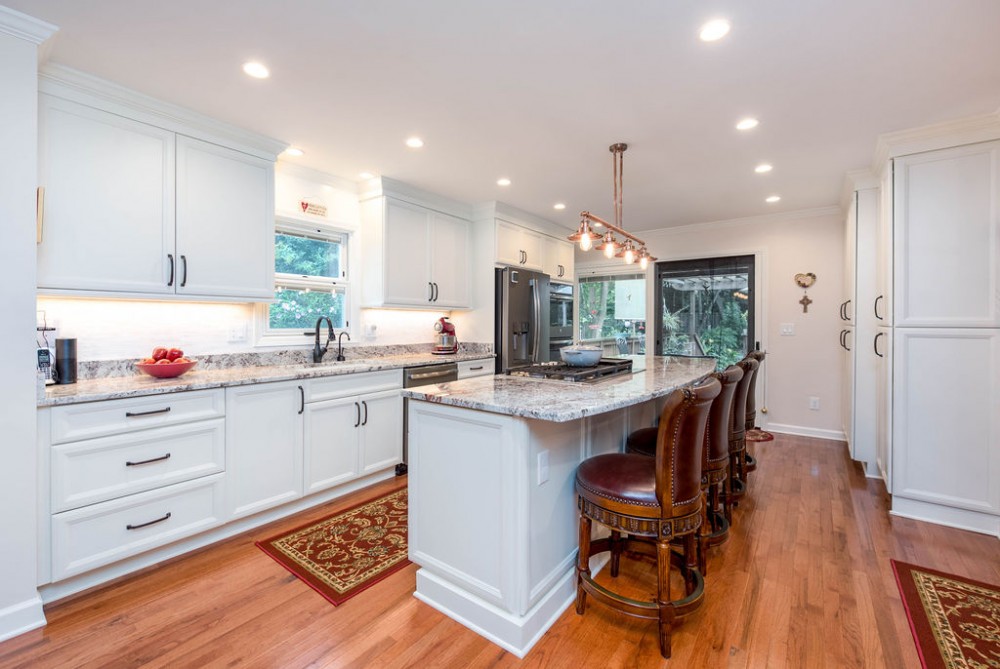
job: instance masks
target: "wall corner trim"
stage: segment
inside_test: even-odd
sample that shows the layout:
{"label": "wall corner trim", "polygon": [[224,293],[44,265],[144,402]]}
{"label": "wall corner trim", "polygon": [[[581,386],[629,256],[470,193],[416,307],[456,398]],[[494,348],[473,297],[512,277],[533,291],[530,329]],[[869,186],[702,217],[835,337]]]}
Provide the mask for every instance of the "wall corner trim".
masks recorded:
{"label": "wall corner trim", "polygon": [[768,423],[765,427],[766,431],[797,436],[801,436],[836,441],[846,441],[846,436],[842,430],[836,430],[784,424]]}
{"label": "wall corner trim", "polygon": [[46,624],[41,597],[36,593],[35,597],[0,610],[0,642],[1,642],[42,626]]}
{"label": "wall corner trim", "polygon": [[30,16],[0,5],[0,33],[6,34],[37,44],[43,43],[58,31],[58,27]]}

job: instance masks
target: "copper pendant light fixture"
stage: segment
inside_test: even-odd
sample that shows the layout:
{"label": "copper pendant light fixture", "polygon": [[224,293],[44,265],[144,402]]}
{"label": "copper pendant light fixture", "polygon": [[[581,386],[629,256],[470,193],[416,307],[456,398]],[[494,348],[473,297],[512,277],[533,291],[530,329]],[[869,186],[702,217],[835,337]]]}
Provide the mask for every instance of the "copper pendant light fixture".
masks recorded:
{"label": "copper pendant light fixture", "polygon": [[[649,254],[644,241],[624,230],[622,213],[623,205],[623,155],[628,146],[624,143],[616,143],[609,147],[613,160],[614,224],[610,223],[588,211],[581,212],[580,226],[577,232],[567,238],[571,241],[579,243],[581,250],[588,251],[593,248],[599,248],[607,258],[621,257],[627,265],[637,261],[644,271],[649,263],[658,260]],[[604,228],[603,234],[594,231],[595,225]],[[619,241],[616,234],[625,240]]]}

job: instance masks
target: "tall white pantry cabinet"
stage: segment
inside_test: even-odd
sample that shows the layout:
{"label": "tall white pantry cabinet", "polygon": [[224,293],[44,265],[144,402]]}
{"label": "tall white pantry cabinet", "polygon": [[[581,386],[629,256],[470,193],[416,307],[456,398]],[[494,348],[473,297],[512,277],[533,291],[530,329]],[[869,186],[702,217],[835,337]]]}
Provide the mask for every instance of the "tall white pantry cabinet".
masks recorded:
{"label": "tall white pantry cabinet", "polygon": [[857,307],[871,309],[878,322],[870,348],[878,360],[876,415],[876,456],[892,497],[892,513],[1000,536],[1000,210],[1000,141],[988,141],[901,155],[887,161],[884,175],[876,277],[880,285],[876,303]]}

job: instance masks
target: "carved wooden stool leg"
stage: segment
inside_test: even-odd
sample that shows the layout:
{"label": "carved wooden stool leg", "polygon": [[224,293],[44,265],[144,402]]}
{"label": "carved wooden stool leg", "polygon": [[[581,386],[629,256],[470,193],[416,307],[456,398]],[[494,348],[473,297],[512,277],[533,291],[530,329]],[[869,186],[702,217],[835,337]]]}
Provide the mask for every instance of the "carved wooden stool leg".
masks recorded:
{"label": "carved wooden stool leg", "polygon": [[583,587],[582,575],[590,576],[589,562],[590,552],[591,530],[592,520],[585,515],[581,514],[580,518],[579,533],[579,550],[577,566],[577,590],[576,613],[583,615],[586,605],[586,593]]}
{"label": "carved wooden stool leg", "polygon": [[702,525],[698,532],[694,535],[697,539],[696,543],[697,549],[697,561],[698,567],[703,575],[706,573],[707,559],[707,544],[708,536],[714,523],[711,518],[712,514],[708,503],[710,495],[708,488],[703,491],[703,516]]}
{"label": "carved wooden stool leg", "polygon": [[615,577],[619,576],[620,558],[623,548],[623,540],[620,532],[613,530],[610,536],[611,553],[610,564],[610,576]]}
{"label": "carved wooden stool leg", "polygon": [[693,593],[696,587],[697,581],[695,577],[695,572],[699,567],[698,562],[697,547],[698,541],[695,533],[689,533],[684,538],[684,550],[685,568],[684,573],[686,588],[686,594],[689,595]]}
{"label": "carved wooden stool leg", "polygon": [[661,536],[657,542],[658,582],[658,590],[657,597],[659,620],[659,643],[661,655],[668,660],[671,655],[671,644],[672,626],[675,615],[675,611],[671,602],[670,573],[671,555],[670,542]]}

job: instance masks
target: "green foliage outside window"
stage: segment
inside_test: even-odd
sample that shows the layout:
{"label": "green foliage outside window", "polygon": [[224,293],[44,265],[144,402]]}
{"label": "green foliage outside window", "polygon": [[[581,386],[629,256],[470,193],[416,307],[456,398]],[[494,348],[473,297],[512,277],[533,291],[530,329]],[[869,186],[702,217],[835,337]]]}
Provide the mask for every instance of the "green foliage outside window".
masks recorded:
{"label": "green foliage outside window", "polygon": [[[304,331],[314,328],[319,316],[328,316],[336,328],[346,327],[345,294],[343,288],[334,286],[334,281],[342,277],[342,255],[344,247],[339,238],[319,239],[280,232],[275,235],[275,267],[278,285],[276,300],[269,308],[269,329],[300,329]],[[289,285],[283,286],[283,278]]]}

